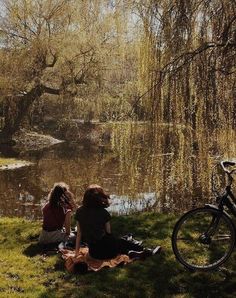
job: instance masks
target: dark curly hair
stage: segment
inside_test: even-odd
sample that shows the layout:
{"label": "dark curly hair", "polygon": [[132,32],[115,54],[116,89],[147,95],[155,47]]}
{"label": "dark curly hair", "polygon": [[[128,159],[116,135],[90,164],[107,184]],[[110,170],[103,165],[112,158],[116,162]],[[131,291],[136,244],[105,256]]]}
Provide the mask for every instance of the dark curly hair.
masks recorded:
{"label": "dark curly hair", "polygon": [[66,183],[62,182],[58,182],[60,183],[55,183],[49,194],[49,201],[50,205],[54,207],[58,207],[61,200],[61,198],[65,191],[66,191],[70,188],[69,187]]}
{"label": "dark curly hair", "polygon": [[86,190],[83,197],[82,205],[86,207],[93,208],[101,208],[99,207],[105,208],[109,207],[109,195],[105,193],[105,192],[102,187],[96,184],[92,184],[94,185],[90,185]]}

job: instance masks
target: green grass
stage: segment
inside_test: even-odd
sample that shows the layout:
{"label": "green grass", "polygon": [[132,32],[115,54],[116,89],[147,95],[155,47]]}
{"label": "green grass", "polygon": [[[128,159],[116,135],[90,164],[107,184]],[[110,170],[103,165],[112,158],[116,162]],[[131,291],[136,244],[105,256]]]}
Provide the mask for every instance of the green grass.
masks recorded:
{"label": "green grass", "polygon": [[14,164],[19,160],[12,158],[1,158],[0,156],[0,166],[4,166],[12,164]]}
{"label": "green grass", "polygon": [[30,162],[22,160],[11,158],[4,158],[0,157],[0,169],[5,169],[10,167],[11,168],[16,168],[29,165],[31,164]]}
{"label": "green grass", "polygon": [[[175,259],[172,252],[170,239],[173,227],[178,217],[170,215],[163,215],[151,213],[142,213],[144,214],[116,217],[112,221],[114,234],[120,235],[132,231],[137,239],[145,239],[146,246],[162,245],[164,250],[162,254],[150,258],[144,261],[137,261],[126,266],[112,269],[104,269],[99,272],[82,275],[72,275],[65,271],[63,262],[59,255],[45,257],[41,255],[37,242],[37,237],[40,230],[40,223],[14,218],[0,218],[0,297],[82,297],[154,297],[236,297],[236,274],[226,275],[221,272],[198,273],[192,273],[184,269]],[[236,270],[236,254],[234,253],[226,266],[230,270]]]}

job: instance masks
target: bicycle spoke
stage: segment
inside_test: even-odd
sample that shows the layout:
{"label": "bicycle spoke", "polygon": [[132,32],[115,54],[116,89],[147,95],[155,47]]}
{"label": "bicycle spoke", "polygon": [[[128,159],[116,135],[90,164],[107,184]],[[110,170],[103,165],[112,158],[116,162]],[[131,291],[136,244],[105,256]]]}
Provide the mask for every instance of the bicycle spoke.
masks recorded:
{"label": "bicycle spoke", "polygon": [[210,240],[213,242],[228,241],[230,241],[231,237],[230,236],[226,236],[220,237],[222,236],[216,236]]}
{"label": "bicycle spoke", "polygon": [[234,231],[231,224],[226,216],[214,209],[208,209],[200,208],[195,211],[188,213],[179,224],[175,233],[174,246],[175,253],[177,257],[184,265],[195,268],[211,268],[218,265],[228,257],[232,250],[234,239]]}

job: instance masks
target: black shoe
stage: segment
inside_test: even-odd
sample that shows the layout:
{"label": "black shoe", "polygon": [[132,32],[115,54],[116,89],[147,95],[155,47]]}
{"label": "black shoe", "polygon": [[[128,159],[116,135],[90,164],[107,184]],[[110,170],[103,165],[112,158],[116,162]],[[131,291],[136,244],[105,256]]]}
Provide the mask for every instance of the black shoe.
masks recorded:
{"label": "black shoe", "polygon": [[130,241],[134,244],[139,245],[141,246],[143,242],[142,240],[137,240],[133,239]]}
{"label": "black shoe", "polygon": [[133,234],[129,233],[129,234],[123,236],[120,238],[128,241],[132,241],[133,239]]}
{"label": "black shoe", "polygon": [[132,250],[128,252],[128,256],[132,259],[146,259],[144,258],[149,257],[160,253],[162,248],[160,247],[162,246],[157,246],[153,249],[145,249],[141,251],[134,251]]}
{"label": "black shoe", "polygon": [[162,247],[160,246],[156,246],[152,251],[152,255],[155,255],[160,253],[162,249]]}
{"label": "black shoe", "polygon": [[146,249],[148,248],[144,249],[145,254],[146,254],[145,256],[147,257],[155,255],[160,253],[162,248],[160,247],[162,246],[157,246],[153,249]]}
{"label": "black shoe", "polygon": [[65,245],[64,248],[70,250],[74,250],[75,248],[75,243],[71,242],[72,241],[68,241],[64,243],[66,244]]}
{"label": "black shoe", "polygon": [[146,251],[142,250],[144,251],[134,251],[132,250],[128,252],[128,256],[132,259],[145,259],[146,257]]}
{"label": "black shoe", "polygon": [[142,240],[137,240],[133,238],[133,234],[129,233],[129,234],[123,236],[120,238],[130,242],[131,243],[136,244],[134,245],[139,245],[141,246],[143,242]]}
{"label": "black shoe", "polygon": [[161,251],[161,246],[156,246],[154,249],[146,248],[143,250],[144,252],[145,257],[149,257],[159,254]]}

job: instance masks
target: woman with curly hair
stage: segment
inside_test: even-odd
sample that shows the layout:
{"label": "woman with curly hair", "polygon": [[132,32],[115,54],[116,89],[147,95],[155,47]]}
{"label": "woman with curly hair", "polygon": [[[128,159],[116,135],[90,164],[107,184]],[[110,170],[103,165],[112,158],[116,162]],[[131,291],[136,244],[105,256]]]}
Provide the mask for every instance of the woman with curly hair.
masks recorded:
{"label": "woman with curly hair", "polygon": [[58,243],[62,241],[67,241],[70,236],[71,232],[71,219],[72,211],[76,209],[76,206],[73,193],[69,190],[69,186],[63,182],[55,183],[49,194],[48,198],[48,202],[46,203],[42,209],[43,217],[43,224],[41,233],[39,239],[39,243],[43,244]]}

